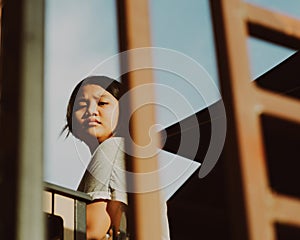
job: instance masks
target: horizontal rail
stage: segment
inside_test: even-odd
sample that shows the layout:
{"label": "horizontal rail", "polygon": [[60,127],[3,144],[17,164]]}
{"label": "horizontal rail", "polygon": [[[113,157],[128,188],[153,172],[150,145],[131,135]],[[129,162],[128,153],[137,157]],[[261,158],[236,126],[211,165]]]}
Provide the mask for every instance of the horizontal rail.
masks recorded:
{"label": "horizontal rail", "polygon": [[256,94],[257,104],[261,106],[261,112],[264,113],[278,117],[284,119],[300,123],[300,101],[296,99],[280,94],[265,90],[257,87],[256,90]]}
{"label": "horizontal rail", "polygon": [[44,182],[44,190],[47,191],[54,193],[59,194],[63,196],[71,198],[75,200],[78,200],[83,202],[88,203],[92,201],[92,198],[88,195],[82,192],[76,191],[66,188],[53,184],[48,182]]}
{"label": "horizontal rail", "polygon": [[300,49],[300,19],[295,18],[281,13],[272,11],[265,9],[249,4],[245,4],[246,6],[246,19],[249,24],[250,35],[269,41],[275,43],[289,47],[293,49]]}
{"label": "horizontal rail", "polygon": [[292,197],[281,195],[274,194],[273,197],[273,207],[271,212],[275,221],[281,223],[295,225],[300,226],[300,200]]}

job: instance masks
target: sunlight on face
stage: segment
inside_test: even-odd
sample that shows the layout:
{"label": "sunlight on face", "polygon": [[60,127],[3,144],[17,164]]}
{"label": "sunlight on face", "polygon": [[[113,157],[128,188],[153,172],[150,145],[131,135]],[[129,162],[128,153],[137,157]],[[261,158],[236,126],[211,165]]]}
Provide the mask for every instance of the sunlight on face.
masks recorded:
{"label": "sunlight on face", "polygon": [[73,128],[75,136],[89,145],[89,144],[97,139],[99,144],[112,136],[117,124],[119,112],[119,104],[117,99],[111,94],[100,86],[94,84],[90,84],[82,87],[79,91],[76,98],[73,111]]}

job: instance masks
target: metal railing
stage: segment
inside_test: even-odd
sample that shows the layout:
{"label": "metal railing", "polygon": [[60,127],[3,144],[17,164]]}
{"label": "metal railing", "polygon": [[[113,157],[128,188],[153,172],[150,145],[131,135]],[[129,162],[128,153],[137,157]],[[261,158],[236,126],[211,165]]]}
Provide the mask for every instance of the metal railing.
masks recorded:
{"label": "metal railing", "polygon": [[[55,205],[56,207],[56,195],[62,196],[70,199],[73,200],[73,216],[74,230],[73,228],[74,236],[74,240],[85,240],[86,238],[86,204],[90,202],[91,202],[91,200],[90,196],[82,192],[75,191],[70,189],[59,186],[51,183],[45,182],[44,185],[44,190],[45,192],[49,192],[51,195],[50,199],[51,203],[51,214],[55,214],[60,215],[56,213]],[[67,238],[64,239],[68,240]]]}

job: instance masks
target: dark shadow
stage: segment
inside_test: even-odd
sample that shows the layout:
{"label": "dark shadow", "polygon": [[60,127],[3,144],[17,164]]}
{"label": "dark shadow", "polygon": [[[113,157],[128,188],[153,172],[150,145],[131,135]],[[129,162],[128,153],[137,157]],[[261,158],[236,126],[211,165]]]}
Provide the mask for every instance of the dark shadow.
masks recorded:
{"label": "dark shadow", "polygon": [[[209,175],[202,179],[198,178],[198,169],[190,178],[171,198],[168,202],[168,213],[170,228],[171,240],[193,239],[221,239],[225,240],[230,239],[229,231],[228,210],[226,196],[225,174],[223,157],[221,157],[215,167]],[[208,109],[206,108],[196,114],[200,131],[200,144],[196,155],[195,160],[202,163],[204,159],[209,146],[211,135],[211,121]],[[180,144],[180,139],[182,134],[193,134],[194,131],[198,131],[197,127],[183,123],[183,126],[189,126],[188,128],[182,129],[179,122],[165,129],[167,136],[163,149],[173,153],[178,153],[178,149]],[[179,155],[187,158],[191,157],[189,152],[180,152]],[[216,102],[214,107],[218,107],[221,102]],[[189,118],[182,121],[189,122]]]}
{"label": "dark shadow", "polygon": [[286,225],[280,224],[276,224],[276,232],[277,240],[291,240],[300,239],[300,228],[297,228],[293,226]]}
{"label": "dark shadow", "polygon": [[254,81],[257,85],[265,89],[269,90],[291,97],[295,98],[300,99],[300,52],[298,51],[290,57],[285,60],[269,71],[259,77]]}
{"label": "dark shadow", "polygon": [[49,240],[63,240],[64,238],[64,230],[63,219],[59,216],[53,214],[45,213],[46,223],[46,239]]}
{"label": "dark shadow", "polygon": [[261,120],[264,138],[265,149],[268,167],[270,184],[273,189],[278,192],[300,198],[300,190],[297,186],[300,181],[299,169],[300,169],[299,153],[300,147],[300,125],[296,123],[288,121],[265,115],[261,115]]}

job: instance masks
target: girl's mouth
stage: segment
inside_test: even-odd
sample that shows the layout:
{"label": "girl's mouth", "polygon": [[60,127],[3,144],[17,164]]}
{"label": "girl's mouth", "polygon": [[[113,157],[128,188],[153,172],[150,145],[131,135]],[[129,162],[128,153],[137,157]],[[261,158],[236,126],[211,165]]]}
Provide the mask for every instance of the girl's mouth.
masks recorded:
{"label": "girl's mouth", "polygon": [[102,124],[101,123],[98,119],[94,117],[89,117],[91,118],[86,119],[84,123],[86,126],[94,126]]}

